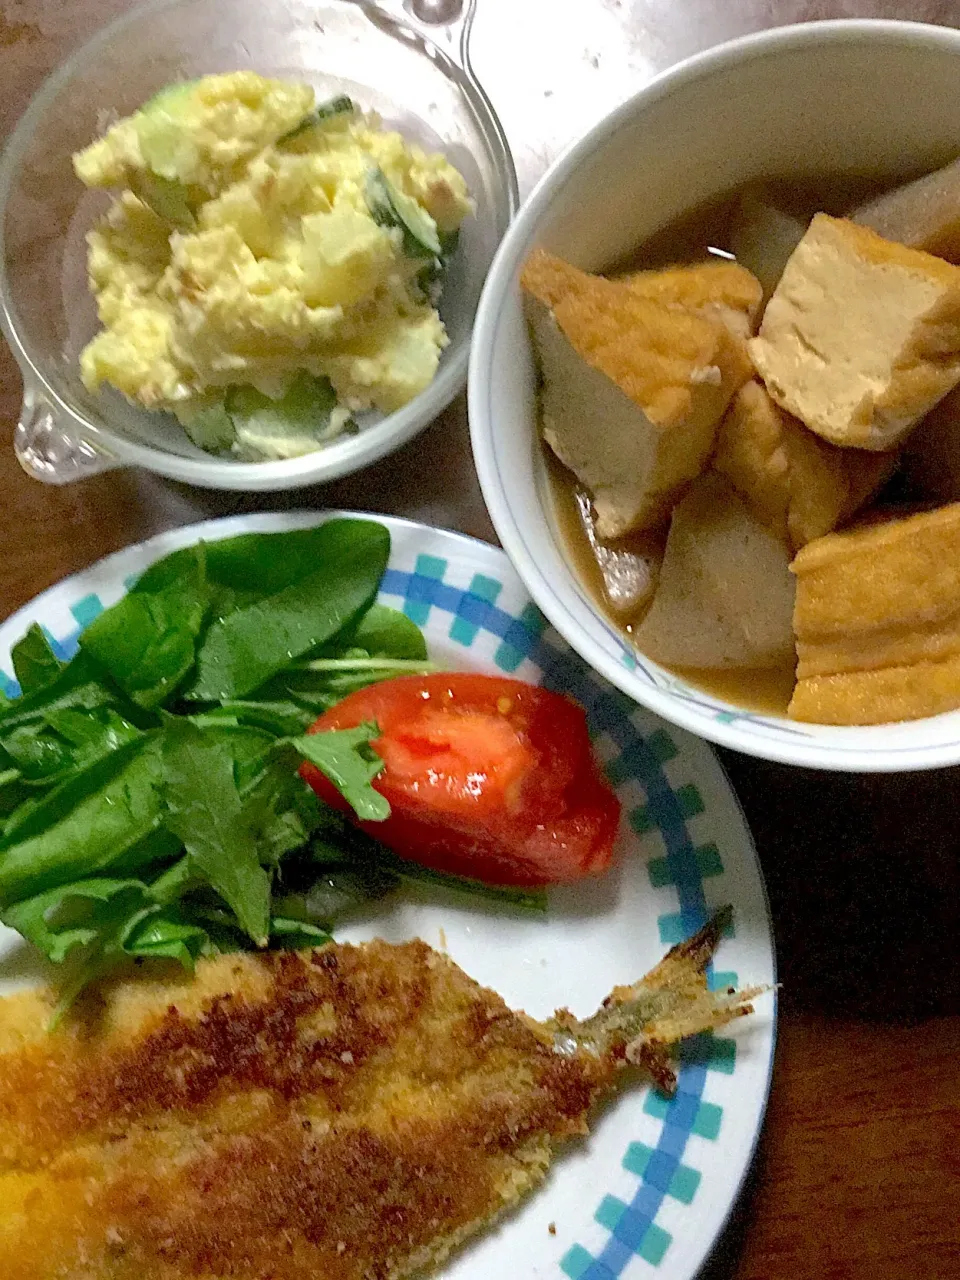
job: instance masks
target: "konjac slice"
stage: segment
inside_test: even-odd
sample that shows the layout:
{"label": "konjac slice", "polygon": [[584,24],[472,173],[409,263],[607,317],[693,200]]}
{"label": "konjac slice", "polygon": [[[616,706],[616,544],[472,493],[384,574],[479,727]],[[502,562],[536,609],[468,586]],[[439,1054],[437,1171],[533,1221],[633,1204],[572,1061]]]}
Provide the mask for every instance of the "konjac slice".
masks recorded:
{"label": "konjac slice", "polygon": [[668,665],[705,668],[766,667],[788,662],[793,652],[792,619],[794,588],[789,571],[789,555],[785,543],[773,535],[720,476],[708,473],[692,486],[673,514],[658,587],[650,610],[632,635],[639,650]]}
{"label": "konjac slice", "polygon": [[927,251],[955,263],[960,263],[960,158],[946,166],[892,190],[862,205],[851,214],[852,220],[869,227],[887,239]]}

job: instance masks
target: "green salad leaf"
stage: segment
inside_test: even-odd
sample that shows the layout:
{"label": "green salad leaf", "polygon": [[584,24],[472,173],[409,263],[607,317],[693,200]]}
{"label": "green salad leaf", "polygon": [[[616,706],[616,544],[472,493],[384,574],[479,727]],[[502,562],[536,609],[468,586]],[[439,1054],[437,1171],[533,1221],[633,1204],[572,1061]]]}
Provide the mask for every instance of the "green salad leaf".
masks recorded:
{"label": "green salad leaf", "polygon": [[178,961],[184,968],[191,970],[197,957],[201,954],[212,950],[208,933],[204,928],[186,919],[175,909],[164,910],[156,908],[138,920],[124,937],[123,950],[127,956],[144,959],[169,959]]}
{"label": "green salad leaf", "polygon": [[320,946],[333,940],[332,934],[324,928],[302,920],[280,916],[275,916],[271,919],[270,932],[271,943],[286,949],[297,949]]}
{"label": "green salad leaf", "polygon": [[[81,650],[75,657],[60,670],[50,682],[0,706],[0,745],[8,734],[25,725],[36,726],[42,724],[51,712],[71,708],[87,710],[102,706],[121,707],[127,702],[122,692],[111,684],[94,660]],[[137,720],[135,709],[133,715],[128,717]]]}
{"label": "green salad leaf", "polygon": [[383,759],[370,747],[370,740],[379,735],[375,724],[363,724],[354,728],[300,736],[293,741],[293,746],[300,755],[318,768],[336,787],[353,808],[359,818],[369,821],[382,821],[389,817],[390,811],[389,803],[371,786],[372,780],[384,769]]}
{"label": "green salad leaf", "polygon": [[218,734],[207,732],[185,719],[167,726],[163,744],[165,824],[182,840],[191,862],[234,912],[241,927],[259,947],[268,942],[271,887],[270,875],[260,864],[258,844],[237,785],[234,753]]}
{"label": "green salad leaf", "polygon": [[[343,643],[370,658],[405,660],[413,662],[425,662],[428,656],[426,644],[422,631],[412,620],[399,610],[374,602],[360,617],[355,625],[343,639]],[[342,655],[327,655],[334,657]]]}
{"label": "green salad leaf", "polygon": [[11,654],[14,671],[23,693],[27,694],[41,690],[54,680],[65,664],[56,656],[45,634],[38,624],[33,624],[20,641],[14,645]]}
{"label": "green salad leaf", "polygon": [[40,626],[32,626],[12,651],[22,696],[0,700],[0,918],[63,970],[58,1018],[88,983],[132,959],[175,961],[190,970],[199,956],[225,949],[322,946],[339,919],[409,882],[465,890],[528,909],[542,909],[542,895],[476,885],[405,863],[321,801],[297,772],[305,760],[319,768],[361,819],[374,823],[389,817],[389,805],[372,784],[384,765],[372,746],[377,726],[307,734],[317,715],[353,691],[398,675],[432,670],[423,636],[410,618],[375,601],[389,553],[389,532],[376,521],[340,518],[310,528],[251,534],[184,547],[151,564],[120,601],[87,626],[73,660],[61,663]]}
{"label": "green salad leaf", "polygon": [[152,591],[136,588],[91,623],[80,636],[81,650],[93,657],[125,693],[140,706],[152,709],[165,703],[194,667],[198,639],[212,601],[205,570],[205,546],[199,543],[184,560],[177,578]]}
{"label": "green salad leaf", "polygon": [[184,695],[192,701],[213,701],[246,696],[294,660],[325,643],[372,603],[389,555],[389,534],[384,527],[371,521],[331,520],[321,526],[314,543],[317,553],[312,572],[272,593],[239,607],[212,622],[198,648],[196,676]]}
{"label": "green salad leaf", "polygon": [[6,908],[2,913],[3,923],[17,930],[55,963],[62,963],[76,947],[86,947],[100,939],[105,926],[114,929],[118,920],[125,921],[150,904],[147,886],[138,880],[88,877],[43,892]]}
{"label": "green salad leaf", "polygon": [[48,889],[100,873],[112,867],[161,825],[160,786],[163,778],[157,735],[144,734],[91,764],[45,794],[18,824],[8,825],[0,844],[0,908]]}
{"label": "green salad leaf", "polygon": [[140,736],[142,732],[109,706],[97,706],[87,711],[69,707],[50,710],[37,723],[20,725],[2,738],[4,752],[18,769],[19,776],[27,781],[52,783],[63,779],[66,774],[79,769]]}

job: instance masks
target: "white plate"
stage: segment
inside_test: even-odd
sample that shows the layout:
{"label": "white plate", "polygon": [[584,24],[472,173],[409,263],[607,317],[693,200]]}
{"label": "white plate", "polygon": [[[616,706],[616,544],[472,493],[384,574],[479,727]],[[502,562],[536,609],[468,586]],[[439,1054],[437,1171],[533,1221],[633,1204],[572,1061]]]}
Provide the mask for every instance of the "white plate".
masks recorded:
{"label": "white plate", "polygon": [[[369,920],[338,931],[344,940],[421,938],[447,951],[472,976],[539,1018],[564,1004],[580,1015],[591,1013],[614,985],[636,979],[654,965],[669,944],[697,929],[712,909],[728,901],[734,905],[734,932],[721,945],[714,981],[753,984],[775,981],[773,944],[764,888],[752,842],[732,791],[709,746],[638,708],[591,671],[544,622],[503,553],[479,542],[398,519],[379,517],[392,533],[392,552],[380,595],[385,603],[402,608],[424,628],[432,658],[452,667],[506,673],[567,692],[586,707],[598,750],[625,811],[617,871],[600,880],[552,891],[545,919],[488,907],[458,895],[396,898]],[[693,1045],[680,1070],[678,1096],[669,1104],[646,1088],[625,1094],[598,1119],[590,1138],[563,1153],[544,1188],[506,1222],[463,1251],[442,1273],[447,1280],[486,1280],[499,1275],[531,1280],[635,1280],[654,1273],[665,1280],[689,1280],[697,1273],[729,1214],[753,1153],[764,1113],[773,1053],[776,1002],[768,995],[735,1031]],[[42,624],[64,657],[73,653],[80,628],[124,593],[126,584],[155,559],[196,540],[309,526],[329,516],[302,512],[234,517],[182,528],[116,554],[44,592],[0,627],[0,665],[9,673],[9,648],[34,620]],[[0,928],[0,991],[32,979],[39,973],[16,935]]]}

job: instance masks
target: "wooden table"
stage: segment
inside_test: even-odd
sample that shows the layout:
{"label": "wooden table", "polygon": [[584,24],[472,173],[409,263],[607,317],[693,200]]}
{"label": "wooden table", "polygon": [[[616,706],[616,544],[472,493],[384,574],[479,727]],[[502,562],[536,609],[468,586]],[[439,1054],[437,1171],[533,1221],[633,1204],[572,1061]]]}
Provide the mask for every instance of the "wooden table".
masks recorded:
{"label": "wooden table", "polygon": [[[960,1276],[960,880],[955,832],[960,786],[958,770],[887,777],[849,777],[782,768],[725,752],[723,757],[755,835],[770,892],[783,985],[778,1059],[766,1130],[749,1188],[706,1274],[713,1280],[945,1280]],[[794,21],[856,16],[911,18],[960,26],[959,0],[481,0],[473,45],[476,66],[505,122],[525,192],[560,147],[656,72],[690,53],[747,31]],[[211,515],[283,506],[335,506],[401,514],[493,539],[472,466],[462,399],[420,439],[365,473],[325,487],[267,498],[194,491],[130,471],[116,471],[65,489],[47,488],[22,475],[7,444],[19,408],[20,378],[5,346],[0,354],[0,404],[5,442],[0,451],[0,617],[44,588],[104,554],[158,531]],[[42,79],[78,40],[129,5],[125,0],[0,0],[0,131],[7,133]]]}

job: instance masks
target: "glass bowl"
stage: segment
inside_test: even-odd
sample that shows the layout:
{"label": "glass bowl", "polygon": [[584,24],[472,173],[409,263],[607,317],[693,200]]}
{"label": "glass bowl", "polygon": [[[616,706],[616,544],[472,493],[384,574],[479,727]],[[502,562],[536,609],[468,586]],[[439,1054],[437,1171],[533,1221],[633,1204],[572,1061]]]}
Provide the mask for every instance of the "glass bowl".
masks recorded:
{"label": "glass bowl", "polygon": [[[253,491],[295,489],[359,470],[407,441],[439,414],[465,383],[473,317],[488,268],[518,203],[514,166],[500,123],[470,67],[469,42],[474,0],[276,0],[268,6],[244,0],[153,0],[102,30],[49,78],[17,125],[0,163],[0,322],[25,379],[23,406],[14,441],[19,461],[33,477],[60,484],[114,466],[136,464],[176,480],[205,487]],[[106,204],[105,193],[86,191],[73,174],[71,157],[117,116],[127,115],[171,81],[239,69],[310,82],[321,100],[344,92],[428,150],[442,150],[464,174],[477,208],[465,222],[439,307],[450,338],[433,383],[407,406],[312,454],[288,460],[253,463],[208,455],[194,446],[173,418],[139,409],[112,391],[91,395],[79,379],[78,353],[98,325],[86,279],[84,235]]]}

